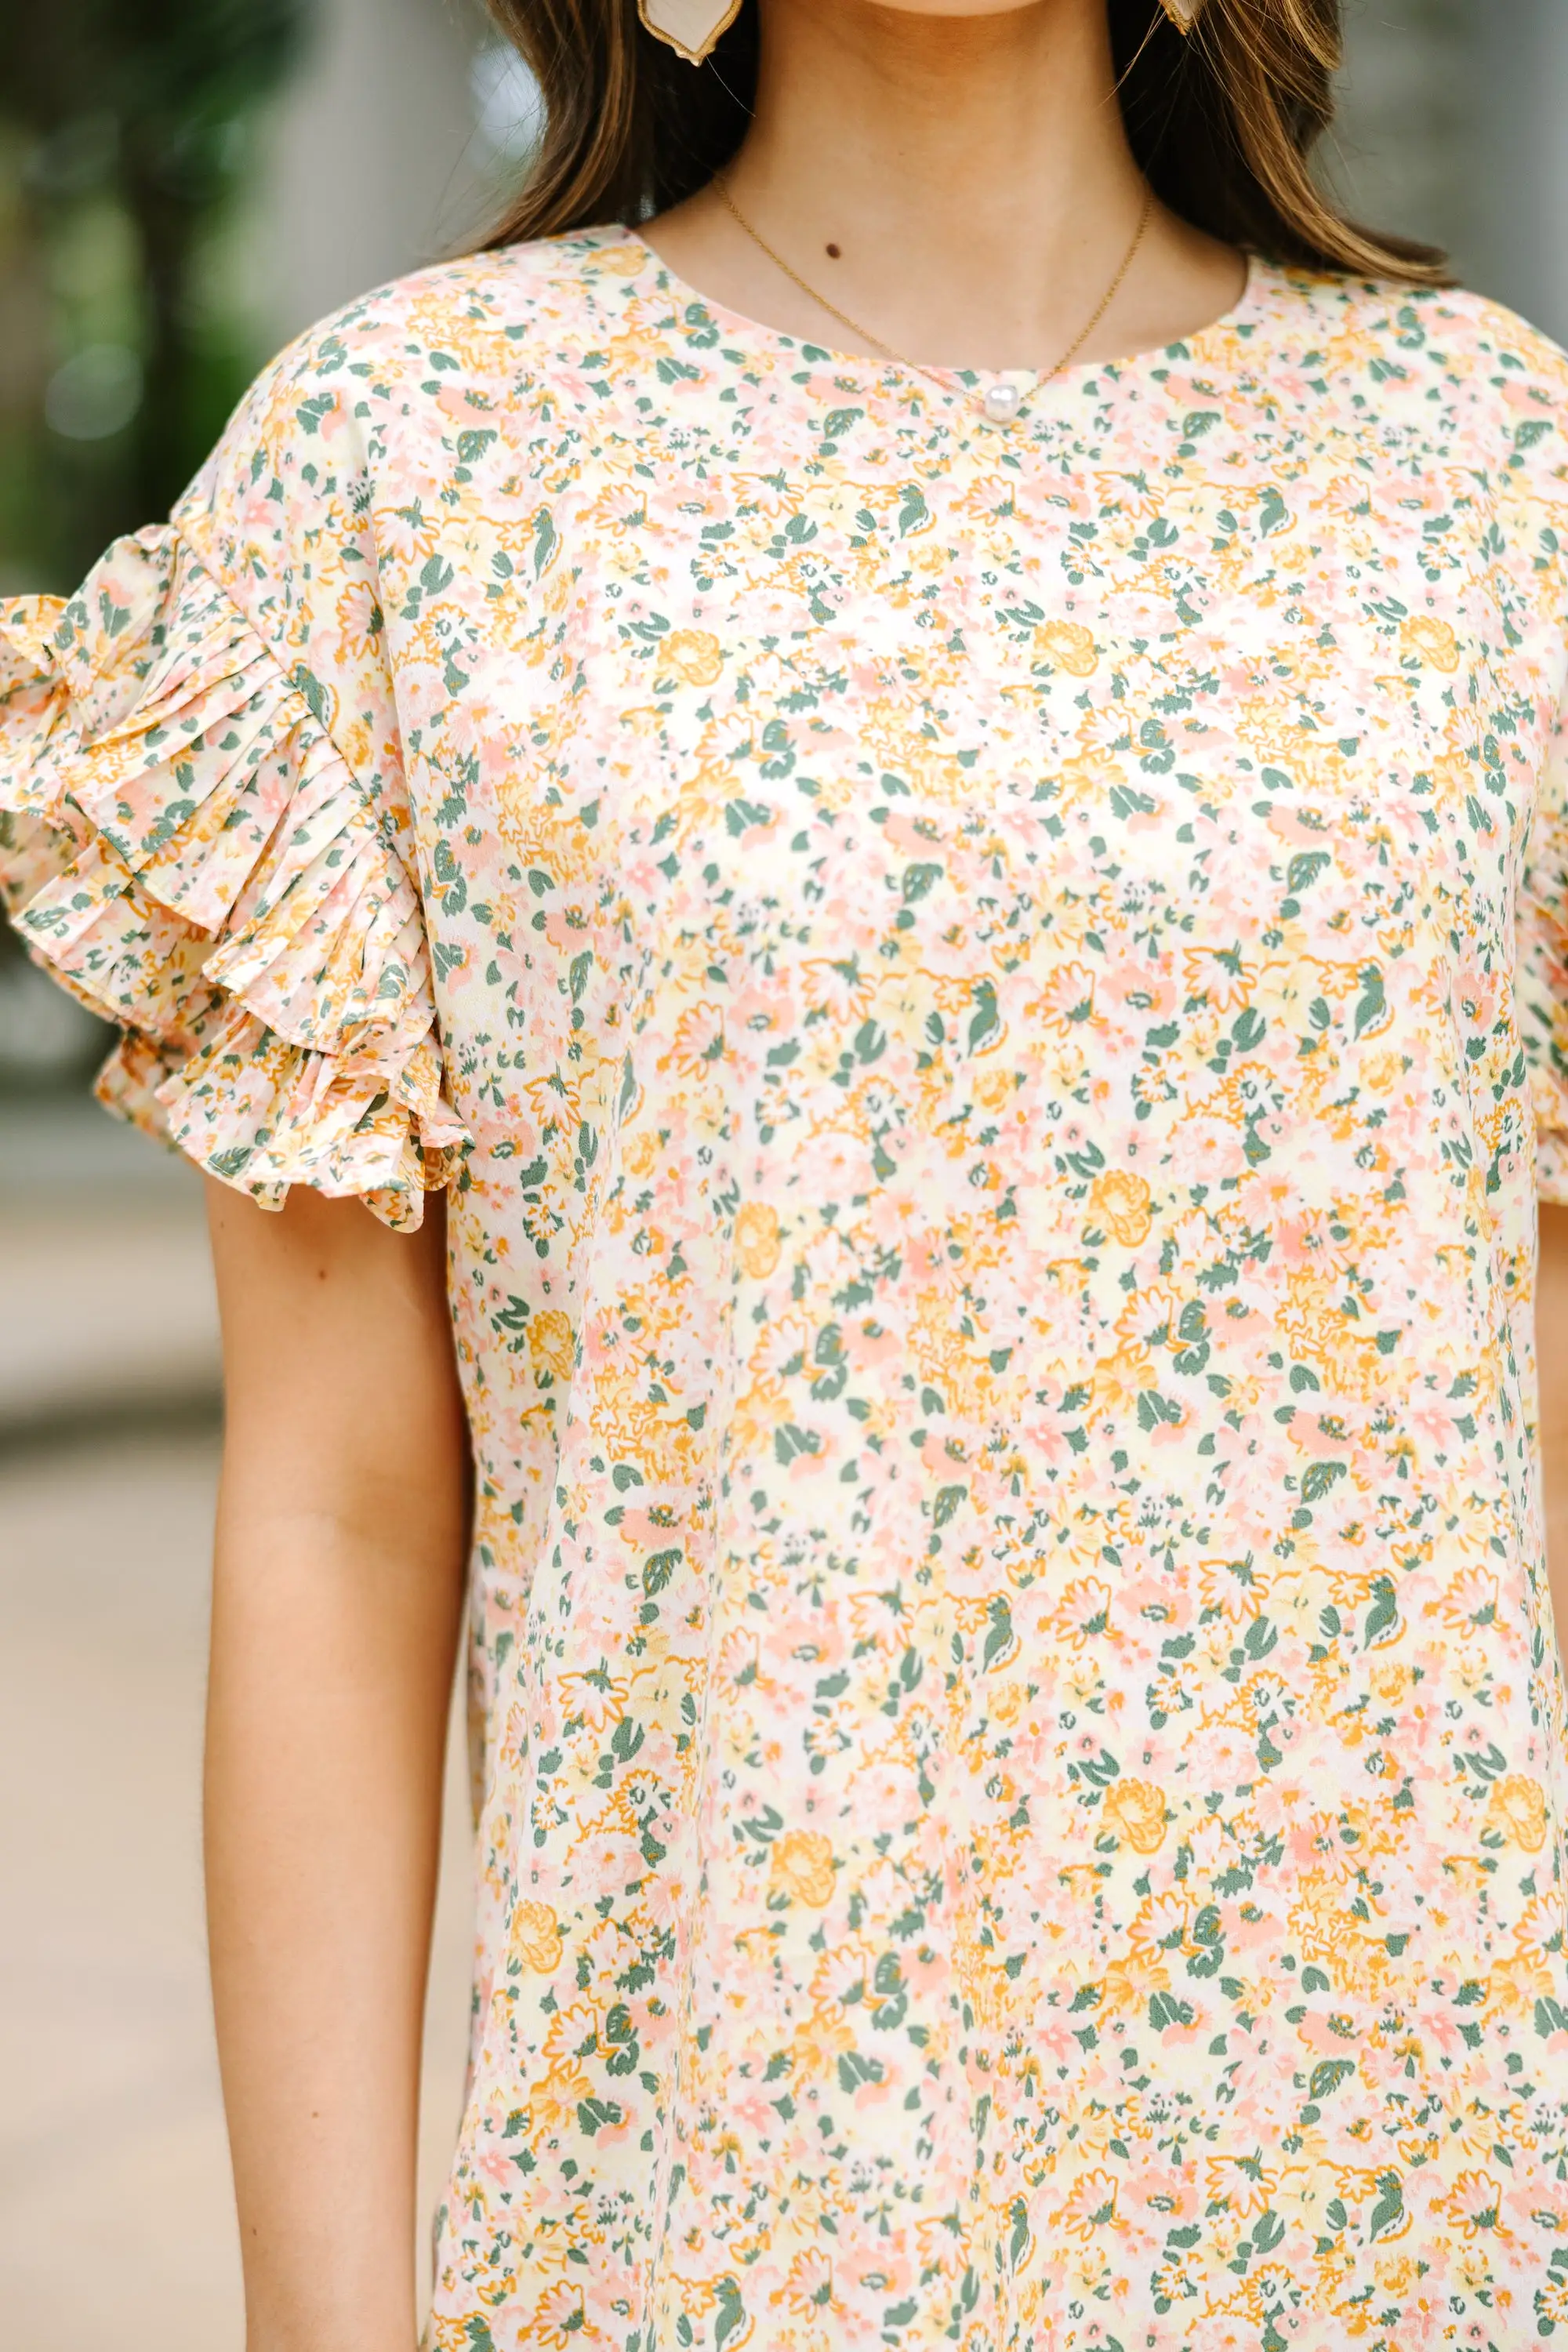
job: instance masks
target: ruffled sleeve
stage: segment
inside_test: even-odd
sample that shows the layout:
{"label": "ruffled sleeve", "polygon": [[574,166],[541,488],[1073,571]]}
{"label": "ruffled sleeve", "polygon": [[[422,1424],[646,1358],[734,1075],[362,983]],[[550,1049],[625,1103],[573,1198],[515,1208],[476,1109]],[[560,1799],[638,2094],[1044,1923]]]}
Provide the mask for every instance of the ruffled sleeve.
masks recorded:
{"label": "ruffled sleeve", "polygon": [[1538,1194],[1542,1200],[1568,1206],[1568,733],[1560,720],[1541,786],[1518,902],[1516,984],[1521,1032],[1536,1126]]}
{"label": "ruffled sleeve", "polygon": [[88,1005],[121,1024],[122,1040],[99,1081],[106,1103],[268,1206],[279,1207],[294,1183],[334,1196],[359,1195],[391,1226],[417,1226],[426,1192],[451,1181],[466,1132],[445,1097],[422,908],[392,816],[365,792],[321,721],[321,695],[304,668],[287,669],[181,529],[165,527],[118,542],[69,603],[41,597],[0,604],[0,887],[27,950]]}
{"label": "ruffled sleeve", "polygon": [[1482,314],[1496,340],[1500,361],[1491,381],[1505,434],[1495,471],[1496,517],[1493,531],[1508,602],[1504,616],[1516,663],[1527,684],[1526,700],[1544,724],[1540,770],[1528,821],[1516,902],[1514,997],[1535,1128],[1538,1197],[1568,1207],[1568,356],[1508,314],[1489,305]]}

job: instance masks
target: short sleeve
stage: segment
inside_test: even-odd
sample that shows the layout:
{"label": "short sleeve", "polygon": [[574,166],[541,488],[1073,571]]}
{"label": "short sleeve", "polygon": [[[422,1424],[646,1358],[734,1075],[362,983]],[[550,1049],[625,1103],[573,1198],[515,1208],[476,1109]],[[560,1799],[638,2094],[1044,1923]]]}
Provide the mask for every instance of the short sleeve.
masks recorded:
{"label": "short sleeve", "polygon": [[364,505],[353,404],[328,354],[301,346],[262,378],[170,524],[117,542],[69,602],[40,597],[0,604],[0,890],[28,952],[123,1034],[98,1087],[108,1105],[269,1207],[300,1183],[333,1196],[360,1195],[391,1226],[417,1226],[426,1192],[450,1181],[467,1139],[445,1096],[427,950]]}
{"label": "short sleeve", "polygon": [[1514,1002],[1536,1129],[1538,1192],[1542,1199],[1568,1206],[1568,358],[1539,333],[1493,304],[1479,305],[1489,362],[1483,382],[1501,434],[1494,474],[1494,520],[1488,544],[1496,562],[1509,666],[1516,688],[1515,707],[1535,745],[1536,776],[1515,906]]}
{"label": "short sleeve", "polygon": [[1560,713],[1541,783],[1518,902],[1516,1002],[1536,1124],[1539,1197],[1554,1204],[1568,1206],[1568,713]]}

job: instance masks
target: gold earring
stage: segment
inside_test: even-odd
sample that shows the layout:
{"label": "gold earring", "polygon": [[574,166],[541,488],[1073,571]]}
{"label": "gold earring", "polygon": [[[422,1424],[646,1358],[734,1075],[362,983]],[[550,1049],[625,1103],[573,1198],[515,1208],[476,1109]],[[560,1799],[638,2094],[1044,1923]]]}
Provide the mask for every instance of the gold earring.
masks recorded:
{"label": "gold earring", "polygon": [[638,15],[646,29],[694,66],[702,64],[739,14],[742,0],[638,0]]}
{"label": "gold earring", "polygon": [[1205,5],[1205,0],[1161,0],[1161,5],[1168,19],[1184,37],[1190,33],[1196,23]]}

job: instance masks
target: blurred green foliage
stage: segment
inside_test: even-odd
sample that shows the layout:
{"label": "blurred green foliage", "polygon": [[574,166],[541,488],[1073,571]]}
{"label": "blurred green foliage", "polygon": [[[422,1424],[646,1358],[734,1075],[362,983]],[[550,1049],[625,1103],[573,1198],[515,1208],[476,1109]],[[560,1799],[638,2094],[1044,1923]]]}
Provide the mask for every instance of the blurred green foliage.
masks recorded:
{"label": "blurred green foliage", "polygon": [[[0,32],[0,593],[70,591],[110,539],[164,517],[208,449],[262,355],[249,347],[244,304],[225,268],[223,237],[247,173],[255,113],[296,60],[315,0],[10,0]],[[0,920],[0,1088],[71,1077],[102,1049],[91,1024],[67,1027],[57,1041],[28,984],[14,936]]]}
{"label": "blurred green foliage", "polygon": [[246,347],[242,308],[222,283],[221,238],[248,163],[252,117],[296,58],[313,0],[12,0],[0,42],[0,589],[69,589],[110,538],[164,515],[219,430],[258,356]]}

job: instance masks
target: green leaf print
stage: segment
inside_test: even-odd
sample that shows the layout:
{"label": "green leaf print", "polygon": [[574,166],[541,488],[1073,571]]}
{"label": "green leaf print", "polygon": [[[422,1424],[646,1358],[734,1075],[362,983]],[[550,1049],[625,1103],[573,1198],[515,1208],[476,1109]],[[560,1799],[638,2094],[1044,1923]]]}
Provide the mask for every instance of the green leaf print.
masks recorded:
{"label": "green leaf print", "polygon": [[1138,1420],[1140,1428],[1147,1433],[1163,1424],[1179,1425],[1183,1416],[1180,1405],[1165,1398],[1158,1391],[1145,1390],[1140,1393],[1138,1401]]}
{"label": "green leaf print", "polygon": [[1292,520],[1282,495],[1276,486],[1269,484],[1265,487],[1260,500],[1258,519],[1260,535],[1266,538],[1289,527]]}
{"label": "green leaf print", "polygon": [[939,1528],[946,1525],[953,1517],[964,1500],[967,1490],[963,1485],[949,1485],[939,1490],[932,1509],[933,1525]]}
{"label": "green leaf print", "polygon": [[917,484],[904,487],[898,516],[898,526],[900,538],[920,530],[930,525],[931,517],[922,493]]}
{"label": "green leaf print", "polygon": [[822,1440],[816,1433],[804,1431],[795,1423],[787,1423],[774,1433],[774,1456],[784,1467],[799,1454],[816,1454],[820,1449]]}
{"label": "green leaf print", "polygon": [[1158,804],[1151,793],[1128,785],[1112,786],[1110,795],[1110,804],[1113,814],[1123,822],[1136,814],[1150,815],[1155,814]]}
{"label": "green leaf print", "polygon": [[867,2083],[880,2083],[885,2077],[885,2068],[881,2061],[865,2056],[856,2050],[839,2054],[837,2062],[837,2073],[840,2085],[847,2093],[852,2093]]}
{"label": "green leaf print", "polygon": [[1339,1480],[1346,1476],[1346,1465],[1342,1462],[1331,1461],[1312,1464],[1302,1476],[1300,1491],[1305,1501],[1314,1503],[1323,1498]]}
{"label": "green leaf print", "polygon": [[579,2103],[576,2110],[579,2127],[586,2137],[593,2137],[603,2126],[621,2124],[625,2112],[616,2102],[589,2098]]}
{"label": "green leaf print", "polygon": [[1299,853],[1290,859],[1287,874],[1287,887],[1292,896],[1298,896],[1310,887],[1332,863],[1331,855],[1326,851],[1312,850]]}
{"label": "green leaf print", "polygon": [[976,1008],[970,1024],[967,1041],[970,1053],[978,1052],[999,1034],[1001,1024],[994,983],[986,978],[973,983],[971,993]]}
{"label": "green leaf print", "polygon": [[1353,1018],[1353,1034],[1357,1039],[1381,1021],[1386,1010],[1383,975],[1378,966],[1368,964],[1361,972],[1361,991]]}
{"label": "green leaf print", "polygon": [[667,1588],[682,1558],[681,1549],[676,1547],[648,1556],[644,1566],[642,1581],[644,1591],[651,1597]]}
{"label": "green leaf print", "polygon": [[982,1654],[982,1669],[987,1669],[1003,1658],[1017,1645],[1007,1599],[999,1596],[991,1602],[989,1612],[990,1622]]}
{"label": "green leaf print", "polygon": [[731,2275],[720,2282],[718,2292],[718,2307],[714,2337],[715,2352],[721,2352],[730,2337],[744,2326],[746,2319],[744,2305],[737,2281]]}
{"label": "green leaf print", "polygon": [[1396,2231],[1405,2220],[1405,2210],[1400,2178],[1396,2173],[1387,2172],[1378,2177],[1379,2198],[1371,2213],[1368,2227],[1369,2240],[1373,2242]]}
{"label": "green leaf print", "polygon": [[324,686],[301,663],[295,665],[290,673],[290,682],[303,697],[319,723],[325,729],[330,728],[332,718],[331,699]]}
{"label": "green leaf print", "polygon": [[1392,1637],[1401,1623],[1393,1581],[1387,1578],[1378,1578],[1373,1585],[1373,1601],[1363,1630],[1362,1645],[1363,1650],[1382,1644]]}
{"label": "green leaf print", "polygon": [[1353,2062],[1344,2059],[1322,2061],[1313,2068],[1309,2085],[1309,2095],[1313,2102],[1321,2102],[1330,2096],[1342,2084],[1354,2075],[1356,2067]]}

